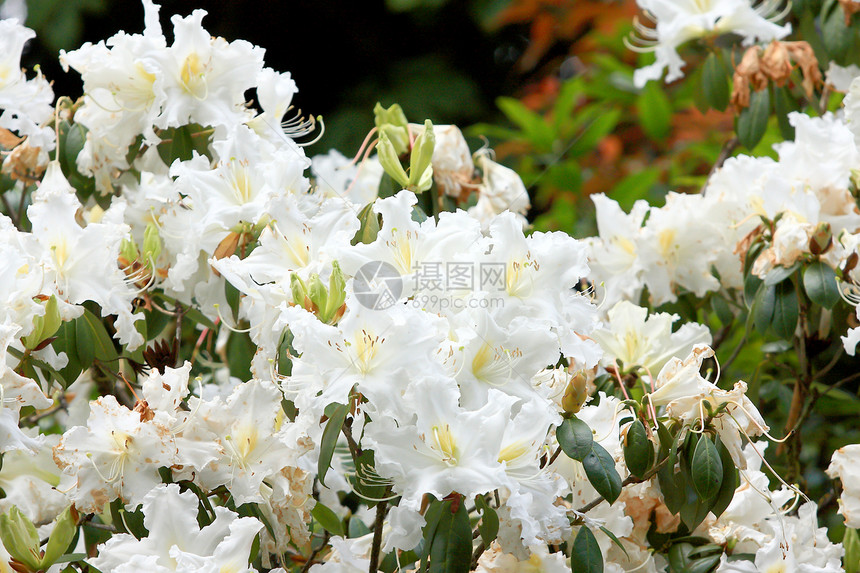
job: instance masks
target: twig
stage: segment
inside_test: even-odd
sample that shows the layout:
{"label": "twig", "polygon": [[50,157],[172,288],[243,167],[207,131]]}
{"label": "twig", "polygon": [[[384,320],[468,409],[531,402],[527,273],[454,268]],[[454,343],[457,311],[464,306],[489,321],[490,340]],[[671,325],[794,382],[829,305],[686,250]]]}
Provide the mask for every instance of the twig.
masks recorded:
{"label": "twig", "polygon": [[[622,483],[622,489],[629,485],[642,483],[650,479],[660,471],[664,465],[668,462],[669,456],[667,456],[641,478],[631,475],[626,478]],[[584,506],[576,510],[576,513],[582,514],[587,512],[594,508],[605,500],[602,496],[595,499]]]}
{"label": "twig", "polygon": [[471,565],[470,570],[476,569],[478,562],[478,560],[484,552],[486,548],[484,543],[482,540],[477,546],[474,551],[472,555]]}
{"label": "twig", "polygon": [[368,573],[376,573],[378,569],[379,560],[382,541],[382,531],[388,504],[386,500],[381,500],[377,505],[374,526],[373,539],[370,556]]}
{"label": "twig", "polygon": [[305,564],[299,573],[307,573],[313,563],[316,556],[328,543],[330,536],[329,532],[325,531],[321,545],[312,551]]}
{"label": "twig", "polygon": [[715,163],[711,169],[705,182],[699,194],[705,196],[708,182],[718,169],[720,169],[725,162],[731,155],[739,145],[739,141],[737,137],[731,137],[723,146]]}

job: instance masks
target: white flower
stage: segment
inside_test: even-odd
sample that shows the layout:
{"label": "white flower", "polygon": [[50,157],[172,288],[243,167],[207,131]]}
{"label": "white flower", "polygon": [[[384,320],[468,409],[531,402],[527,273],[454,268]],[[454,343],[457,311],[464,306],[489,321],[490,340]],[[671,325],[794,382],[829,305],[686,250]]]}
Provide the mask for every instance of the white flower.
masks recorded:
{"label": "white flower", "polygon": [[191,491],[180,492],[177,484],[159,484],[143,498],[144,524],[149,532],[148,536],[139,540],[128,534],[116,534],[98,548],[98,556],[90,560],[91,564],[104,573],[135,573],[145,570],[154,573],[254,573],[254,569],[247,567],[254,538],[263,527],[262,522],[250,517],[241,517],[224,507],[214,507],[215,518],[209,525],[199,528],[197,517],[199,500]]}
{"label": "white flower", "polygon": [[707,327],[697,323],[685,323],[676,332],[672,333],[672,324],[680,317],[664,313],[653,313],[648,318],[648,310],[626,301],[621,301],[609,310],[607,327],[595,329],[591,335],[607,353],[602,360],[607,366],[617,360],[621,360],[625,368],[640,366],[651,372],[658,372],[671,357],[686,357],[696,344],[710,344],[711,336]]}
{"label": "white flower", "polygon": [[839,512],[845,519],[846,527],[856,528],[860,526],[860,444],[851,444],[834,452],[830,465],[827,470],[827,474],[832,478],[841,480],[843,489],[839,502],[840,507]]}
{"label": "white flower", "polygon": [[780,27],[776,22],[782,19],[790,9],[790,2],[784,10],[780,10],[780,2],[769,0],[757,3],[753,0],[637,0],[637,4],[646,12],[646,16],[656,24],[654,28],[645,27],[637,21],[634,25],[638,34],[628,46],[636,51],[654,52],[657,59],[654,64],[635,70],[634,84],[641,89],[650,80],[658,80],[668,66],[667,83],[683,77],[683,61],[677,52],[678,47],[692,39],[731,33],[743,36],[743,45],[748,46],[758,42],[764,42],[783,38],[791,32],[790,23]]}

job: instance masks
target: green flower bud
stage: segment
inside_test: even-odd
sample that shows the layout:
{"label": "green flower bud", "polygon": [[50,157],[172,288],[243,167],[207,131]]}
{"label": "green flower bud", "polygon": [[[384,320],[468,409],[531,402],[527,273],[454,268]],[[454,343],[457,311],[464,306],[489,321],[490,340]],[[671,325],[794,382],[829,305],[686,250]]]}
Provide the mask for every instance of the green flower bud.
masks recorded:
{"label": "green flower bud", "polygon": [[587,387],[587,379],[583,372],[579,372],[572,377],[563,395],[562,402],[562,406],[566,414],[574,414],[580,411],[582,406],[588,398]]}
{"label": "green flower bud", "polygon": [[402,109],[398,104],[394,104],[387,109],[383,108],[378,101],[374,109],[374,123],[381,135],[383,132],[392,144],[398,156],[407,152],[409,148],[408,122]]}
{"label": "green flower bud", "polygon": [[307,284],[308,288],[308,296],[317,310],[320,311],[326,308],[327,304],[328,293],[318,274],[315,273],[311,275]]}
{"label": "green flower bud", "polygon": [[416,192],[422,192],[430,188],[432,184],[433,169],[432,168],[432,159],[435,146],[435,135],[432,124],[430,120],[426,120],[424,126],[424,131],[416,139],[412,149],[410,160],[410,170],[408,188]]}
{"label": "green flower bud", "polygon": [[121,259],[120,264],[124,267],[128,266],[138,259],[139,253],[136,243],[128,238],[124,238],[121,245],[120,254]]}
{"label": "green flower bud", "polygon": [[158,229],[156,225],[150,222],[147,226],[144,233],[143,250],[144,261],[149,265],[150,261],[153,266],[162,252],[162,242],[160,238]]}
{"label": "green flower bud", "polygon": [[41,561],[41,569],[47,569],[66,552],[76,533],[77,526],[71,514],[71,506],[59,515],[47,543],[44,556]]}
{"label": "green flower bud", "polygon": [[62,323],[62,319],[59,312],[58,303],[56,298],[53,294],[46,302],[44,315],[34,317],[33,325],[33,329],[30,334],[22,338],[25,348],[32,350],[37,348],[41,342],[53,336],[59,329]]}
{"label": "green flower bud", "polygon": [[339,311],[343,305],[346,297],[345,290],[345,279],[342,271],[336,260],[331,263],[333,268],[329,282],[329,288],[327,304],[324,310],[324,322],[328,323],[332,323],[337,316]]}
{"label": "green flower bud", "polygon": [[290,285],[293,302],[309,311],[312,310],[308,293],[308,289],[305,283],[297,274],[293,273],[291,276],[291,283]]}
{"label": "green flower bud", "polygon": [[384,131],[380,131],[377,147],[378,158],[385,172],[390,176],[399,184],[405,188],[409,185],[410,180],[402,166],[399,159],[399,155],[396,151],[394,146]]}
{"label": "green flower bud", "polygon": [[16,506],[12,506],[7,514],[0,515],[0,538],[10,555],[15,559],[33,571],[41,569],[42,556],[39,548],[40,544],[38,533],[33,523],[20,512]]}

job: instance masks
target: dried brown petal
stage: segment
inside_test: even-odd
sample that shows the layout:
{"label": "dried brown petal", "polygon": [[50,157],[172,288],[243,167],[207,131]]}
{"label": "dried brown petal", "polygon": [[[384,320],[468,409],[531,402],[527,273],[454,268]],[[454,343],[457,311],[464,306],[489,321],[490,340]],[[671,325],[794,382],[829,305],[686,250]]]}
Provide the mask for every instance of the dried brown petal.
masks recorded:
{"label": "dried brown petal", "polygon": [[0,128],[0,146],[1,146],[7,149],[13,149],[23,141],[23,138],[20,138],[12,133],[12,132],[4,128]]}
{"label": "dried brown petal", "polygon": [[786,44],[778,41],[773,41],[765,50],[760,62],[760,67],[762,72],[773,80],[777,86],[783,86],[789,78],[793,69],[790,55]]}
{"label": "dried brown petal", "polygon": [[736,67],[733,78],[733,89],[730,101],[738,113],[740,110],[749,106],[751,86],[756,92],[766,87],[768,82],[767,78],[761,70],[759,49],[756,45],[747,49],[741,61]]}
{"label": "dried brown petal", "polygon": [[2,172],[13,179],[22,181],[27,185],[33,184],[39,181],[47,166],[39,163],[40,148],[34,147],[30,147],[26,141],[25,141],[13,149],[3,162]]}
{"label": "dried brown petal", "polygon": [[845,17],[845,22],[846,26],[850,26],[852,17],[854,13],[860,12],[860,3],[852,0],[838,0],[842,7]]}
{"label": "dried brown petal", "polygon": [[818,61],[811,46],[807,42],[801,41],[795,42],[786,42],[785,46],[795,63],[800,67],[803,77],[802,84],[807,97],[812,97],[815,87],[823,86],[823,78],[820,70]]}

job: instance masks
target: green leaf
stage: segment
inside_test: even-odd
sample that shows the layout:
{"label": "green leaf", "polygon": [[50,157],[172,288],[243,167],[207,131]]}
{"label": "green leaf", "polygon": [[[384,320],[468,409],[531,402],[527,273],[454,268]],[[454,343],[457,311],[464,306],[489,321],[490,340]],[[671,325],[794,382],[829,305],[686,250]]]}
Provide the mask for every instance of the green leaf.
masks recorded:
{"label": "green leaf", "polygon": [[735,492],[740,483],[738,470],[733,461],[730,453],[723,442],[717,438],[716,444],[723,470],[722,479],[719,492],[718,492],[710,510],[717,518],[722,514],[732,501]]}
{"label": "green leaf", "polygon": [[352,245],[356,245],[359,243],[369,244],[375,241],[380,229],[379,215],[373,209],[375,203],[369,203],[361,209],[358,215],[360,223],[359,229],[356,233],[351,242]]}
{"label": "green leaf", "polygon": [[730,94],[728,82],[728,73],[720,57],[715,52],[711,52],[703,64],[701,80],[705,99],[709,106],[714,109],[719,111],[723,111],[727,108],[730,98]]}
{"label": "green leaf", "polygon": [[610,539],[617,547],[621,549],[624,554],[629,558],[629,554],[627,550],[614,533],[612,532],[604,526],[600,526],[599,529],[610,538]]}
{"label": "green leaf", "polygon": [[556,429],[556,435],[560,446],[566,455],[571,458],[576,460],[581,461],[592,451],[593,439],[593,433],[590,427],[584,422],[573,416],[563,421],[561,425]]}
{"label": "green leaf", "polygon": [[63,323],[56,334],[57,338],[52,344],[56,352],[65,352],[68,358],[68,364],[58,372],[62,378],[64,387],[71,385],[80,375],[83,369],[81,364],[78,358],[76,336],[76,321],[68,321]]}
{"label": "green leaf", "polygon": [[860,537],[857,530],[852,528],[846,528],[844,534],[842,543],[845,550],[844,562],[845,573],[860,573]]}
{"label": "green leaf", "polygon": [[317,502],[311,512],[311,514],[316,521],[327,531],[333,535],[338,536],[344,536],[344,531],[343,524],[339,517],[329,508],[320,502]]}
{"label": "green leaf", "polygon": [[571,556],[571,568],[573,572],[580,573],[602,573],[604,570],[604,563],[602,554],[597,541],[594,535],[587,526],[583,525],[580,529],[575,538],[572,545]]}
{"label": "green leaf", "polygon": [[724,326],[729,326],[734,320],[734,314],[725,299],[715,293],[711,297],[711,307],[720,322]]}
{"label": "green leaf", "polygon": [[799,267],[799,263],[795,263],[789,267],[785,267],[780,265],[774,266],[767,274],[764,280],[764,285],[771,286],[780,283],[795,273]]}
{"label": "green leaf", "polygon": [[776,299],[776,286],[767,286],[762,282],[755,296],[753,304],[752,311],[756,329],[761,333],[765,333],[773,321]]}
{"label": "green leaf", "polygon": [[468,573],[470,569],[472,544],[472,532],[468,514],[463,500],[458,500],[456,512],[452,512],[452,505],[456,502],[448,501],[444,502],[438,524],[435,529],[430,548],[430,573]]}
{"label": "green leaf", "polygon": [[615,467],[615,462],[611,455],[601,446],[597,443],[592,443],[592,451],[582,461],[588,480],[601,496],[611,504],[617,499],[620,494],[622,487],[622,481]]}
{"label": "green leaf", "polygon": [[749,107],[743,110],[737,118],[736,127],[736,132],[740,143],[748,149],[752,150],[757,145],[764,135],[766,131],[770,112],[770,99],[768,89],[752,92]]}
{"label": "green leaf", "polygon": [[774,106],[774,110],[778,123],[781,134],[785,140],[794,140],[795,136],[795,129],[788,119],[788,114],[799,109],[797,104],[791,97],[789,90],[785,87],[773,86]]}
{"label": "green leaf", "polygon": [[854,31],[852,27],[846,26],[843,11],[837,2],[825,2],[822,8],[821,19],[821,38],[830,58],[840,65],[847,65],[846,56],[852,45],[854,37]]}
{"label": "green leaf", "polygon": [[839,289],[836,280],[836,272],[828,265],[821,261],[814,261],[803,271],[803,283],[806,294],[812,302],[821,306],[827,309],[832,309],[840,299]]}
{"label": "green leaf", "polygon": [[499,519],[495,510],[487,504],[486,499],[481,495],[476,496],[476,507],[481,510],[481,522],[478,529],[485,547],[489,548],[491,543],[497,536],[499,529]]}
{"label": "green leaf", "polygon": [[793,282],[789,281],[785,281],[775,286],[775,300],[772,325],[774,332],[778,337],[788,339],[793,338],[797,325],[799,314],[799,310],[797,293]]}
{"label": "green leaf", "polygon": [[530,109],[517,99],[508,97],[499,97],[496,101],[497,105],[510,121],[520,127],[525,138],[538,149],[545,152],[550,151],[555,138],[551,127],[545,122],[543,117]]}
{"label": "green leaf", "polygon": [[631,473],[638,478],[643,478],[650,468],[654,461],[654,446],[649,439],[644,425],[641,420],[637,419],[628,429],[625,439],[623,450],[626,464]]}
{"label": "green leaf", "polygon": [[645,132],[652,140],[663,140],[671,130],[672,108],[668,98],[663,89],[661,82],[649,82],[642,91],[637,100],[637,111],[640,124]]}
{"label": "green leaf", "polygon": [[92,329],[88,325],[86,320],[81,317],[73,321],[75,328],[75,349],[77,353],[77,357],[83,370],[88,369],[93,363],[95,359],[95,336]]}
{"label": "green leaf", "polygon": [[[85,326],[89,329],[92,337],[93,350],[95,359],[103,363],[112,363],[117,360],[118,354],[113,342],[104,325],[101,319],[97,317],[87,308],[83,314],[78,320],[85,322]],[[76,326],[76,334],[80,338],[80,330]],[[76,345],[80,348],[81,344],[79,341]]]}
{"label": "green leaf", "polygon": [[756,295],[763,282],[760,278],[750,272],[744,279],[744,301],[748,309],[752,309]]}
{"label": "green leaf", "polygon": [[329,418],[322,436],[320,446],[320,453],[318,461],[318,477],[321,484],[325,485],[325,476],[330,466],[336,443],[349,410],[348,405],[333,403],[326,408],[326,414]]}
{"label": "green leaf", "polygon": [[722,461],[715,445],[708,437],[704,436],[697,443],[691,463],[691,474],[693,485],[696,491],[703,500],[710,500],[716,497],[722,483],[723,469]]}
{"label": "green leaf", "polygon": [[190,124],[175,128],[169,128],[160,135],[162,141],[157,147],[158,154],[168,167],[176,160],[186,161],[192,159],[194,151],[211,159],[209,147],[210,134],[204,133],[210,130],[197,124]]}

